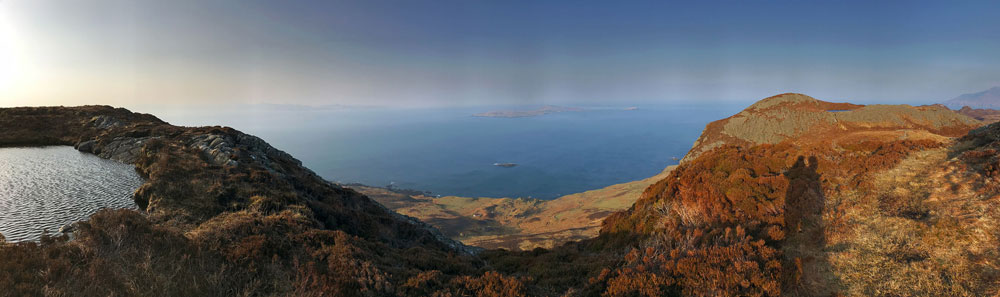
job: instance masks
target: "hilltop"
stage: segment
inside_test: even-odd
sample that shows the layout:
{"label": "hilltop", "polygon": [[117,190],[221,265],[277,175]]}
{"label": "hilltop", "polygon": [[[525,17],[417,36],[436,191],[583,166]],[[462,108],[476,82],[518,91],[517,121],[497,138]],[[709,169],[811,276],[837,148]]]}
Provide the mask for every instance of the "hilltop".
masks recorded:
{"label": "hilltop", "polygon": [[854,138],[889,137],[894,136],[916,139],[930,137],[951,137],[960,136],[971,127],[981,125],[977,120],[956,113],[940,105],[919,106],[899,105],[860,105],[848,103],[834,103],[818,100],[802,94],[786,93],[763,99],[731,117],[709,123],[681,163],[696,159],[700,154],[725,144],[745,146],[764,144],[774,144],[788,140],[807,140],[829,137],[837,137],[845,141],[858,141]]}

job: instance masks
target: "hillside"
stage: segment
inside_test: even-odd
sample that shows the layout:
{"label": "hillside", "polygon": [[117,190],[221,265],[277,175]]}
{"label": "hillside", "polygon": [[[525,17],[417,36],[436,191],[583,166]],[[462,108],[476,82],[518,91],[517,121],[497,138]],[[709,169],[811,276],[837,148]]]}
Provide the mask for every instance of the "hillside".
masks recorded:
{"label": "hillside", "polygon": [[[75,145],[79,150],[134,165],[147,182],[135,192],[135,199],[142,211],[104,210],[73,226],[67,234],[43,238],[40,244],[30,242],[0,245],[0,296],[189,296],[280,295],[317,296],[321,293],[337,295],[412,295],[421,292],[464,290],[467,283],[481,281],[484,271],[472,253],[477,251],[441,235],[436,229],[416,220],[390,211],[360,193],[324,181],[294,158],[253,136],[225,127],[176,127],[151,116],[103,106],[26,108],[0,108],[0,145]],[[427,279],[429,274],[441,283],[403,286],[409,279]]]}
{"label": "hillside", "polygon": [[[608,285],[619,284],[622,291],[680,292],[684,295],[794,295],[817,296],[845,295],[868,296],[978,296],[998,294],[998,289],[998,224],[1000,201],[993,175],[999,125],[974,129],[974,122],[936,108],[900,106],[878,106],[879,114],[851,104],[837,108],[853,110],[828,117],[829,104],[800,95],[784,95],[763,100],[734,117],[708,125],[707,134],[736,122],[740,125],[724,131],[724,137],[703,134],[702,138],[720,142],[687,159],[666,178],[649,187],[632,208],[605,219],[599,241],[634,247],[624,259],[627,264],[603,276]],[[633,283],[633,279],[651,279],[646,283]],[[857,119],[872,119],[868,124]],[[786,131],[758,133],[753,131]]]}
{"label": "hillside", "polygon": [[[387,209],[361,193],[323,181],[291,157],[258,138],[224,127],[175,127],[150,116],[107,107],[0,109],[0,145],[75,145],[79,150],[134,164],[147,181],[134,195],[142,211],[104,210],[75,225],[71,232],[33,242],[0,245],[0,296],[781,296],[990,296],[1000,294],[1000,186],[1000,123],[982,127],[979,121],[940,107],[874,106],[822,102],[796,93],[763,99],[735,116],[710,124],[682,164],[650,180],[624,184],[544,202],[530,200],[453,198],[436,201],[425,197],[389,194],[381,203],[405,213],[436,209],[430,216],[464,231],[470,216],[491,218],[484,223],[519,227],[518,232],[594,224],[594,215],[627,203],[625,197],[644,187],[634,204],[603,219],[597,237],[530,251],[477,250],[449,240],[434,228]],[[511,246],[525,242],[471,229],[468,241]],[[557,238],[579,238],[570,231]],[[530,233],[542,240],[546,233]]]}
{"label": "hillside", "polygon": [[[760,145],[732,137],[679,165],[665,178],[648,187],[633,207],[607,217],[597,238],[562,246],[546,252],[507,253],[488,251],[484,254],[503,273],[526,271],[535,278],[571,273],[567,270],[543,265],[555,261],[578,270],[589,270],[587,283],[574,285],[581,295],[632,296],[991,296],[1000,293],[1000,253],[994,248],[1000,244],[1000,233],[995,227],[1000,217],[1000,188],[994,186],[1000,143],[1000,124],[980,128],[977,121],[936,108],[880,105],[879,110],[901,113],[870,113],[872,122],[854,121],[821,134],[801,133],[783,134]],[[770,97],[744,111],[744,122],[769,123],[752,128],[782,130],[787,123],[805,124],[790,131],[817,129],[812,121],[801,122],[803,104],[827,113],[823,102],[794,100],[808,97],[797,95],[777,101],[791,104],[774,105]],[[939,125],[930,125],[913,119],[948,119]],[[758,113],[761,105],[775,107],[765,113]],[[552,284],[541,279],[531,285]],[[792,115],[790,122],[780,115]]]}
{"label": "hillside", "polygon": [[658,175],[642,180],[613,185],[600,189],[563,196],[553,200],[501,198],[479,198],[448,196],[438,198],[395,192],[380,188],[366,187],[351,187],[395,211],[428,223],[441,230],[444,235],[472,246],[492,249],[501,248],[512,250],[530,250],[536,248],[551,248],[567,242],[596,237],[603,219],[614,212],[626,209],[632,205],[646,187],[665,177],[674,166],[670,166]]}
{"label": "hillside", "polygon": [[951,107],[956,108],[967,106],[974,108],[1000,108],[1000,87],[994,87],[984,91],[975,93],[964,94],[945,102],[945,104]]}
{"label": "hillside", "polygon": [[[473,246],[514,250],[529,250],[537,247],[550,248],[572,240],[581,240],[596,235],[600,222],[612,212],[628,208],[639,196],[644,188],[665,177],[671,168],[660,174],[644,180],[610,186],[606,188],[562,197],[549,201],[497,198],[445,197],[437,198],[406,195],[369,187],[357,189],[393,210],[429,223],[441,230],[447,236]],[[830,103],[799,94],[783,94],[761,100],[736,115],[709,124],[684,160],[691,160],[701,153],[723,145],[738,145],[773,144],[790,139],[805,138],[814,135],[837,137],[839,141],[852,142],[891,137],[902,139],[941,139],[960,135],[972,127],[980,125],[979,121],[955,113],[942,106],[873,105],[865,106],[847,103]]]}
{"label": "hillside", "polygon": [[968,106],[964,106],[955,112],[965,115],[987,123],[992,123],[1000,121],[1000,110],[990,109],[975,109]]}

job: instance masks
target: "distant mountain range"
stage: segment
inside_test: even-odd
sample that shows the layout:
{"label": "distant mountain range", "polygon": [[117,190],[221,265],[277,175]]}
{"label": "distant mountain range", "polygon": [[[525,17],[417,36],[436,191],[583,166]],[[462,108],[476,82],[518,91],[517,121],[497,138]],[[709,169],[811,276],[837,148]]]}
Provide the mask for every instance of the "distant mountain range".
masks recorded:
{"label": "distant mountain range", "polygon": [[964,94],[945,102],[946,105],[954,109],[957,109],[966,106],[977,108],[1000,108],[1000,87],[994,87],[988,90],[976,93]]}
{"label": "distant mountain range", "polygon": [[580,108],[557,106],[551,105],[547,105],[540,108],[532,110],[514,111],[493,111],[475,114],[472,116],[481,117],[512,118],[538,116],[552,113],[567,112],[578,112],[584,110]]}

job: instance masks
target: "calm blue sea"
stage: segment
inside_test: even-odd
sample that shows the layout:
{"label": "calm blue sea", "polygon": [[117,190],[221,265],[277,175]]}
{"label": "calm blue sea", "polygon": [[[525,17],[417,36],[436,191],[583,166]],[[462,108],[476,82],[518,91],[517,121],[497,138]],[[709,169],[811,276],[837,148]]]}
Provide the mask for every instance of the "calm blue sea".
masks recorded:
{"label": "calm blue sea", "polygon": [[[626,111],[619,107],[522,118],[484,118],[470,116],[475,113],[499,109],[531,109],[535,107],[488,107],[441,109],[394,109],[376,108],[318,109],[266,106],[251,106],[229,110],[196,111],[182,110],[149,111],[176,125],[225,125],[261,137],[274,146],[291,154],[320,175],[332,181],[425,190],[437,195],[452,195],[482,197],[530,197],[548,199],[648,177],[656,174],[686,153],[707,123],[730,116],[742,109],[744,105],[661,105],[657,106],[639,106],[638,110]],[[511,168],[492,166],[497,162],[511,162],[519,165]]]}

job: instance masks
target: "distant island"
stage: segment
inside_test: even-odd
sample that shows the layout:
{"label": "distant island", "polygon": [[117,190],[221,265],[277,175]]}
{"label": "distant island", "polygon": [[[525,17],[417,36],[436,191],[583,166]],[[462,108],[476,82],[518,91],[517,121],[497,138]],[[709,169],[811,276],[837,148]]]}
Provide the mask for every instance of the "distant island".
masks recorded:
{"label": "distant island", "polygon": [[554,113],[567,112],[576,112],[585,111],[582,108],[568,107],[549,105],[533,110],[513,111],[492,111],[474,114],[473,116],[478,117],[508,118],[531,117]]}

